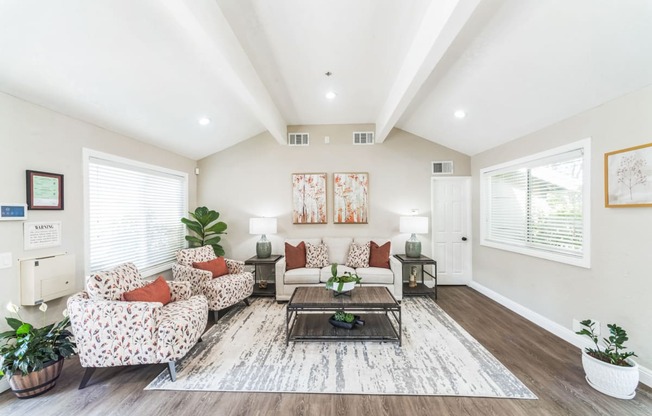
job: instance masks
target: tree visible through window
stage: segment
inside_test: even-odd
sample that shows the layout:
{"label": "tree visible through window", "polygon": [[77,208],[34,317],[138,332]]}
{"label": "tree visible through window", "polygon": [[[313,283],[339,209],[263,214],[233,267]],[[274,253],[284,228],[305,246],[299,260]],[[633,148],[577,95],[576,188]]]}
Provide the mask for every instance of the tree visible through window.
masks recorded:
{"label": "tree visible through window", "polygon": [[589,209],[587,205],[589,188],[588,173],[588,140],[576,144],[502,165],[481,170],[481,176],[483,197],[481,203],[481,242],[485,245],[564,262],[588,267],[588,215]]}

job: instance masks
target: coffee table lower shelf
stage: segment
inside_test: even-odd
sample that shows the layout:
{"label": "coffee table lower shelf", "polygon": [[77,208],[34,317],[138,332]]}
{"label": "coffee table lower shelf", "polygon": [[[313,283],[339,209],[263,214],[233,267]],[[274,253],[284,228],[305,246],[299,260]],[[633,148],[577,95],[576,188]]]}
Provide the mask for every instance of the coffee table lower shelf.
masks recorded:
{"label": "coffee table lower shelf", "polygon": [[394,316],[395,324],[392,324],[389,314],[394,314],[391,312],[388,313],[373,313],[361,314],[361,319],[365,321],[365,325],[357,325],[351,329],[338,328],[331,325],[328,320],[332,313],[304,313],[296,314],[293,321],[289,323],[287,342],[292,341],[298,342],[305,341],[382,341],[397,342],[401,345],[401,337],[400,318]]}

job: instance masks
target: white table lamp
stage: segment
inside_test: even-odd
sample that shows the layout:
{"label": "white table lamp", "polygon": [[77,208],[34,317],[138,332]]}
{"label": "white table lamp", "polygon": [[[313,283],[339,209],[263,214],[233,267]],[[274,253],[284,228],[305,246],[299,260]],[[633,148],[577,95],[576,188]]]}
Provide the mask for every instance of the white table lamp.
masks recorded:
{"label": "white table lamp", "polygon": [[399,228],[401,233],[410,233],[411,235],[410,239],[406,241],[405,248],[405,253],[407,257],[421,257],[421,242],[417,239],[416,234],[428,234],[428,217],[418,216],[406,216],[404,217],[400,217],[400,224]]}
{"label": "white table lamp", "polygon": [[256,245],[256,254],[258,258],[267,258],[271,256],[271,242],[266,238],[266,234],[275,234],[277,231],[277,218],[250,218],[249,227],[249,234],[261,234],[262,236]]}

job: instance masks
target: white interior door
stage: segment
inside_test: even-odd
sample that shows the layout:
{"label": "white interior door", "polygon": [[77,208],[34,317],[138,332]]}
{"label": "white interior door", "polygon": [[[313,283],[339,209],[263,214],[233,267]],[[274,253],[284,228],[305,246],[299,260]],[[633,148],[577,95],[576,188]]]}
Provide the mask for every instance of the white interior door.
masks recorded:
{"label": "white interior door", "polygon": [[472,275],[471,254],[471,181],[471,177],[433,177],[431,188],[432,218],[432,236],[433,258],[437,261],[438,277],[438,284],[460,284],[464,285],[470,283]]}

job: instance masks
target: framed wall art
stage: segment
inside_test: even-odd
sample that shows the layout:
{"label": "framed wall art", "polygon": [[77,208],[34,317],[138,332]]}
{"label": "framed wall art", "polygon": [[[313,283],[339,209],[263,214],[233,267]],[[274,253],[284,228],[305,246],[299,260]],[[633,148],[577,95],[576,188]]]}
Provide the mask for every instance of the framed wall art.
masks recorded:
{"label": "framed wall art", "polygon": [[292,218],[293,224],[327,224],[327,209],[326,188],[327,178],[326,173],[294,173],[292,177]]}
{"label": "framed wall art", "polygon": [[605,181],[605,207],[652,207],[652,143],[606,153],[604,157]]}
{"label": "framed wall art", "polygon": [[369,194],[368,190],[369,182],[369,173],[333,173],[333,183],[334,205],[333,207],[335,224],[368,224],[369,198]]}
{"label": "framed wall art", "polygon": [[64,178],[62,174],[51,173],[28,170],[26,171],[27,197],[28,210],[64,210]]}

